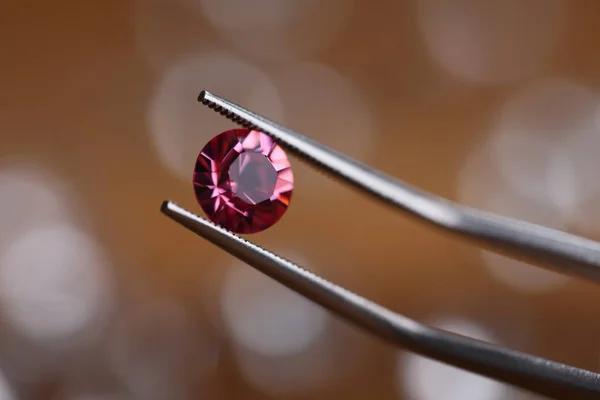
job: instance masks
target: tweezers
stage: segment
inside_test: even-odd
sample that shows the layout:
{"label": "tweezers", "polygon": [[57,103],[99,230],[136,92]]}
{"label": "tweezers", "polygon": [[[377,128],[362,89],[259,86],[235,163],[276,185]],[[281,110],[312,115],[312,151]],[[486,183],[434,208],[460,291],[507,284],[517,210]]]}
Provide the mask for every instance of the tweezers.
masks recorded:
{"label": "tweezers", "polygon": [[[385,308],[323,278],[184,209],[171,201],[165,201],[160,210],[175,221],[261,272],[337,315],[390,343],[429,358],[536,393],[558,399],[600,399],[600,374],[516,351],[427,326]],[[336,178],[395,208],[408,213],[439,228],[470,238],[497,251],[527,258],[564,273],[600,282],[600,243],[553,229],[472,209],[428,193],[409,185],[225,99],[203,90],[197,100],[243,127],[263,131],[286,150]]]}

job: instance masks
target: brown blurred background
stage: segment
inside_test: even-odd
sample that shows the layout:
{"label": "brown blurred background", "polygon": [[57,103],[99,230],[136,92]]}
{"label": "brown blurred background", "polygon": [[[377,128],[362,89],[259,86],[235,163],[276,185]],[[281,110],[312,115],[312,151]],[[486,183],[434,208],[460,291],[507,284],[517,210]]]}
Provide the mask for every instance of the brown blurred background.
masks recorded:
{"label": "brown blurred background", "polygon": [[[0,17],[0,399],[114,400],[119,399],[362,399],[462,400],[533,399],[529,394],[400,351],[363,334],[233,259],[162,216],[158,209],[163,199],[172,199],[198,213],[190,181],[196,155],[207,140],[234,125],[195,102],[199,91],[206,88],[424,189],[459,202],[600,239],[600,92],[600,2],[593,0],[169,0],[27,1],[3,0]],[[396,213],[292,160],[297,182],[290,209],[276,226],[250,238],[316,271],[330,279],[419,321],[596,371],[600,365],[599,288],[481,250]]]}

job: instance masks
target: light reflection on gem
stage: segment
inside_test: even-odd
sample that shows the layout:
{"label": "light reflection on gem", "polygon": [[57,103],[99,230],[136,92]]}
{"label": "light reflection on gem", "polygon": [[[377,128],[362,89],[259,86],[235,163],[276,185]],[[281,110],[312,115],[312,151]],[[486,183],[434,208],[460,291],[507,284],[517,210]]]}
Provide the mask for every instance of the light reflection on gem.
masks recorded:
{"label": "light reflection on gem", "polygon": [[270,198],[273,194],[277,183],[277,172],[272,164],[264,154],[244,152],[234,161],[229,169],[229,173],[233,193],[248,203],[255,205]]}
{"label": "light reflection on gem", "polygon": [[268,136],[262,132],[245,129],[234,129],[222,133],[211,140],[202,150],[198,156],[194,172],[194,191],[198,202],[208,217],[214,222],[235,233],[255,233],[268,228],[277,222],[284,214],[290,202],[293,188],[293,174],[287,157],[281,148]]}

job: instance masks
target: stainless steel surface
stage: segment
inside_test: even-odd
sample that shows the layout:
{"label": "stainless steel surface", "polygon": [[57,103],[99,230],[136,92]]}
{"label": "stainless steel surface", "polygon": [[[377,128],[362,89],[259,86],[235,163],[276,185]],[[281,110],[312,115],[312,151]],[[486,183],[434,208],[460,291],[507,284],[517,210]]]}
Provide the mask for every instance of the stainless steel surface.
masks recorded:
{"label": "stainless steel surface", "polygon": [[592,372],[515,351],[428,327],[385,308],[328,281],[313,273],[194,214],[169,201],[165,201],[160,210],[170,218],[263,273],[298,293],[379,337],[395,345],[401,346],[416,353],[537,393],[559,399],[590,399],[600,397],[600,375]]}
{"label": "stainless steel surface", "polygon": [[212,93],[202,91],[198,100],[242,126],[260,129],[269,135],[288,151],[330,174],[391,205],[446,230],[481,241],[495,248],[515,254],[519,254],[538,261],[561,272],[600,282],[600,243],[581,237],[545,227],[472,209],[422,191],[287,128]]}

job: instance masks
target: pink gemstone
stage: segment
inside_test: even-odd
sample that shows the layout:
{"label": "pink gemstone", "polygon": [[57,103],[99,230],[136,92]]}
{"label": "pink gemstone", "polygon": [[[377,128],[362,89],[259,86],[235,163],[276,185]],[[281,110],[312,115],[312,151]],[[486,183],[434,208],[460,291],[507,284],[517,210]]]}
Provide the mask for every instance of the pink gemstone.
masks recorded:
{"label": "pink gemstone", "polygon": [[210,220],[235,233],[254,233],[267,229],[280,219],[289,205],[293,188],[293,174],[288,158],[282,149],[267,135],[259,131],[244,129],[233,129],[220,134],[207,143],[198,156],[195,166],[193,181],[196,199]]}

